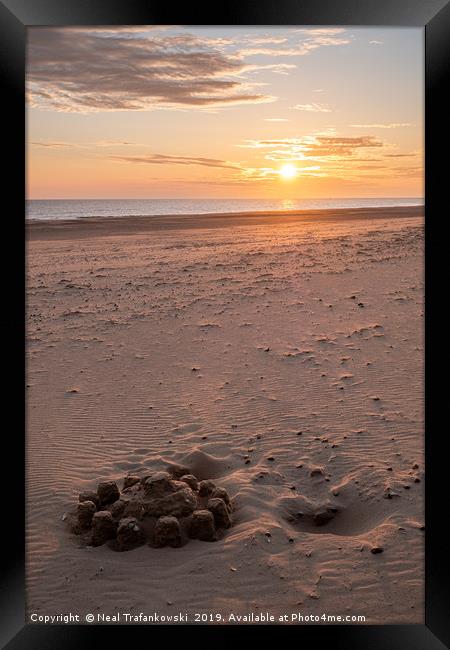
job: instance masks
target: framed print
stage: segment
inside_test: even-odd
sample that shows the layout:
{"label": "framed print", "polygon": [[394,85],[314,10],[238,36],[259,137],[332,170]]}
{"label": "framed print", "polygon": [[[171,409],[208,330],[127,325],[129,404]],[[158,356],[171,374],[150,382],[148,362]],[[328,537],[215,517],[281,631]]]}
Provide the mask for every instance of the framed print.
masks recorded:
{"label": "framed print", "polygon": [[445,71],[448,64],[449,8],[443,1],[240,4],[215,11],[193,7],[173,11],[159,3],[4,1],[0,4],[2,82],[5,113],[6,193],[5,227],[4,286],[3,338],[9,355],[5,409],[16,426],[5,432],[5,464],[13,470],[5,485],[5,537],[10,547],[2,597],[2,645],[10,649],[74,647],[149,633],[150,626],[207,639],[223,634],[224,643],[263,625],[269,636],[300,634],[300,641],[329,643],[338,648],[441,648],[448,644],[444,483],[446,459],[438,416],[445,400],[430,363],[443,339],[436,282],[443,274],[440,229],[444,213]]}

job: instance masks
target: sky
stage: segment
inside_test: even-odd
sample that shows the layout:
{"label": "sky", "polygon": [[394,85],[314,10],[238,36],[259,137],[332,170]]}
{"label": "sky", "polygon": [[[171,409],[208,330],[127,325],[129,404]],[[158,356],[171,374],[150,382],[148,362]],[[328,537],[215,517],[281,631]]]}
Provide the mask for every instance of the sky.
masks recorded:
{"label": "sky", "polygon": [[266,198],[423,197],[424,37],[422,28],[260,27],[127,26],[78,28],[29,28],[27,56],[27,197],[31,199],[132,198]]}

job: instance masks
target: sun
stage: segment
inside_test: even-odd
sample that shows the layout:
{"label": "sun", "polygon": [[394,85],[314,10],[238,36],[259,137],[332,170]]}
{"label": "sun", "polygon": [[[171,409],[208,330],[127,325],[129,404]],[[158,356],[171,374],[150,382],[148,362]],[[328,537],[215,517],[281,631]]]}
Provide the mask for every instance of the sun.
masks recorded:
{"label": "sun", "polygon": [[297,173],[297,169],[294,165],[290,164],[285,164],[280,168],[279,173],[282,178],[288,180],[293,178],[296,177]]}

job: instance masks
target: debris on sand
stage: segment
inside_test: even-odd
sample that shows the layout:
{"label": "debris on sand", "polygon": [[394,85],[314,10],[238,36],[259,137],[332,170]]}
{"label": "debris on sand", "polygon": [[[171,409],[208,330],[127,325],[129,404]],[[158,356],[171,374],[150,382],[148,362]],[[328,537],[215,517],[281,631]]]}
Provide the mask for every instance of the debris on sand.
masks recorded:
{"label": "debris on sand", "polygon": [[375,546],[371,548],[371,553],[374,554],[379,554],[383,552],[383,548],[380,546]]}

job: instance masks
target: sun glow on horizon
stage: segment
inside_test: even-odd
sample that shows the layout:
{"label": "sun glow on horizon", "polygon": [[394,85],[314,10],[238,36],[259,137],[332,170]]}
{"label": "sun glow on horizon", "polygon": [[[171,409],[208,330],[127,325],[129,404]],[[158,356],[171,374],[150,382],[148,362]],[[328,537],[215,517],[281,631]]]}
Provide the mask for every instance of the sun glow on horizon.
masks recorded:
{"label": "sun glow on horizon", "polygon": [[285,164],[280,168],[279,173],[281,177],[285,180],[290,180],[296,177],[297,175],[297,169],[294,165],[290,164]]}
{"label": "sun glow on horizon", "polygon": [[[28,199],[139,198],[239,198],[282,199],[301,191],[302,198],[351,197],[415,197],[423,195],[423,82],[423,44],[421,28],[394,29],[345,27],[297,29],[293,26],[155,26],[32,27],[27,32],[27,195]],[[376,78],[367,72],[375,69]]]}

